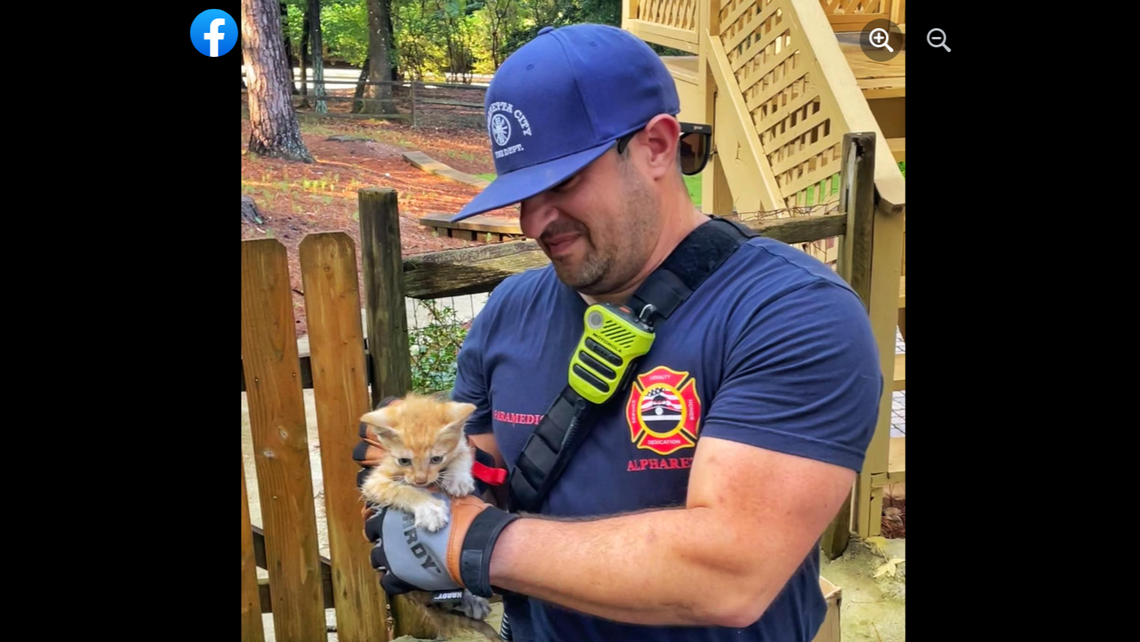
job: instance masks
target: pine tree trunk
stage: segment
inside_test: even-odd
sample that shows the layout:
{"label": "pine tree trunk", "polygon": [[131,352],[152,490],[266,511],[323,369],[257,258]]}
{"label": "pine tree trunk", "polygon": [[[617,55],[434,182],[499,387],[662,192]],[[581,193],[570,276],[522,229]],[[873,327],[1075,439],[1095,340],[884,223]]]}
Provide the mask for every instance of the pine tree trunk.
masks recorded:
{"label": "pine tree trunk", "polygon": [[[368,78],[370,82],[391,82],[391,67],[389,53],[390,40],[387,26],[390,25],[390,0],[368,0],[369,26],[369,50],[368,57],[370,61]],[[398,112],[393,102],[369,102],[363,104],[361,113],[376,114],[393,114]],[[392,84],[366,86],[365,93],[366,98],[391,100],[392,96]]]}
{"label": "pine tree trunk", "polygon": [[293,58],[291,42],[286,28],[287,22],[287,8],[285,2],[280,2],[280,13],[282,21],[282,30],[284,42],[284,47],[285,63],[289,74],[291,90],[291,95],[297,95],[299,92],[296,86],[295,77],[293,70]]}
{"label": "pine tree trunk", "polygon": [[328,113],[327,103],[323,98],[327,95],[325,89],[323,81],[323,54],[320,21],[320,0],[309,0],[310,35],[311,53],[313,66],[314,95],[316,100],[315,111],[320,114]]}
{"label": "pine tree trunk", "polygon": [[[395,39],[393,22],[392,17],[391,0],[379,0],[384,6],[383,13],[387,14],[387,24],[388,42],[391,48],[395,48]],[[389,79],[394,82],[400,80],[396,56],[389,56],[390,62],[391,75]]]}
{"label": "pine tree trunk", "polygon": [[244,54],[250,68],[248,88],[251,134],[248,148],[251,153],[311,163],[313,160],[303,141],[289,91],[289,78],[283,64],[283,40],[280,27],[279,8],[272,0],[242,0],[241,14]]}
{"label": "pine tree trunk", "polygon": [[304,109],[308,109],[310,105],[307,99],[308,93],[307,68],[310,66],[309,43],[309,19],[308,9],[306,5],[303,20],[303,30],[301,44],[301,58],[300,65],[301,87],[301,95],[305,97],[299,106]]}
{"label": "pine tree trunk", "polygon": [[243,39],[239,32],[239,42],[238,44],[241,61],[242,69],[242,89],[246,91],[247,87],[245,80],[245,76],[246,60],[244,54],[244,46]]}

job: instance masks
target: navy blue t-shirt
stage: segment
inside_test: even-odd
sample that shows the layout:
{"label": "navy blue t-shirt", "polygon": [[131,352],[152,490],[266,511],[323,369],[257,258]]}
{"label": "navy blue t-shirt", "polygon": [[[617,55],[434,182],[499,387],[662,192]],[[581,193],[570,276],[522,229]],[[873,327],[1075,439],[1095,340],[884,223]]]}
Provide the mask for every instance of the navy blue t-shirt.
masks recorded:
{"label": "navy blue t-shirt", "polygon": [[[640,360],[636,381],[597,423],[549,494],[541,514],[556,516],[600,516],[654,508],[684,506],[696,442],[702,437],[711,436],[860,470],[877,418],[882,382],[877,348],[863,304],[845,282],[821,262],[786,244],[756,237],[738,249],[668,320],[658,323],[652,350]],[[495,289],[475,319],[459,355],[454,398],[478,406],[466,428],[472,434],[492,432],[505,461],[512,466],[531,431],[567,383],[568,361],[581,336],[587,303],[548,266],[508,278]],[[810,641],[821,624],[826,609],[819,585],[819,555],[816,547],[758,622],[746,628],[634,626],[597,618],[531,599],[530,615],[539,640],[567,642],[600,641],[710,642],[723,640]]]}

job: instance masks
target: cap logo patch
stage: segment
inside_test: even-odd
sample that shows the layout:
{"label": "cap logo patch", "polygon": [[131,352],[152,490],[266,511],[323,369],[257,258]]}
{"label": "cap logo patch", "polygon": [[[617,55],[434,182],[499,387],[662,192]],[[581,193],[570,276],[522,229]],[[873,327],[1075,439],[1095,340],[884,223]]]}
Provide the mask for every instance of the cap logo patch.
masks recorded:
{"label": "cap logo patch", "polygon": [[521,109],[515,109],[511,103],[499,101],[491,104],[488,110],[488,131],[497,148],[494,152],[494,157],[498,159],[524,150],[523,144],[518,143],[509,146],[514,129],[508,116],[512,116],[518,125],[518,129],[525,136],[531,136],[532,132],[528,121]]}

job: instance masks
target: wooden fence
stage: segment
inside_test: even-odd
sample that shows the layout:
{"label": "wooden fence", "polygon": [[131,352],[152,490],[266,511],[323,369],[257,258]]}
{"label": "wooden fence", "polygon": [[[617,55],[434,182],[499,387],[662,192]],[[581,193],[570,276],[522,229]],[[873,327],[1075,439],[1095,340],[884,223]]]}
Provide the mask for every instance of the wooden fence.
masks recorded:
{"label": "wooden fence", "polygon": [[[430,124],[456,124],[477,127],[485,126],[484,106],[483,101],[487,87],[457,83],[437,83],[414,81],[381,81],[377,82],[326,78],[323,82],[327,95],[320,99],[325,101],[328,112],[318,113],[315,108],[318,99],[311,87],[306,95],[296,94],[291,97],[298,116],[361,119],[386,119],[410,122],[413,127]],[[381,86],[390,87],[393,95],[387,98],[369,98],[350,95],[358,86],[371,87]],[[390,105],[390,113],[356,113],[357,104],[370,104]],[[242,89],[243,98],[248,90]]]}
{"label": "wooden fence", "polygon": [[[242,240],[242,373],[248,400],[262,523],[258,530],[250,522],[243,460],[242,505],[242,641],[263,640],[261,612],[272,612],[277,642],[326,640],[325,607],[334,608],[340,642],[388,640],[386,598],[369,563],[370,547],[363,535],[355,464],[349,455],[358,438],[358,418],[382,397],[404,394],[412,387],[404,296],[428,298],[489,291],[510,275],[547,264],[548,259],[531,240],[436,252],[402,259],[396,193],[388,188],[361,190],[359,202],[368,348],[364,348],[355,243],[343,232],[310,233],[300,244],[300,260],[309,330],[308,366],[305,370],[298,351],[285,246],[275,239]],[[843,238],[840,271],[866,302],[877,336],[890,318],[891,341],[879,340],[884,355],[893,356],[893,332],[898,293],[898,262],[890,265],[890,253],[899,249],[894,235],[894,213],[875,207],[872,175],[874,142],[871,134],[849,134],[844,141],[845,173],[839,213],[746,222],[763,235],[792,244],[839,236]],[[306,375],[314,389],[331,558],[320,558],[302,391]],[[391,601],[396,635],[432,636],[398,598]],[[850,528],[850,505],[825,537],[824,546],[841,550]],[[889,434],[890,390],[888,385],[882,416]],[[268,583],[258,583],[255,566],[268,570]]]}

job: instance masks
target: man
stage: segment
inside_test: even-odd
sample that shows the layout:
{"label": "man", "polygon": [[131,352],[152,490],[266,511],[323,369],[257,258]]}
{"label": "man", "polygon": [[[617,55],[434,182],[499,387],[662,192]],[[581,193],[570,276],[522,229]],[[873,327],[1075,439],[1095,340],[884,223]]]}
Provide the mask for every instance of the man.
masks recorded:
{"label": "man", "polygon": [[[766,238],[745,240],[669,317],[658,324],[652,349],[638,362],[634,383],[603,409],[536,514],[511,514],[471,496],[451,503],[452,521],[439,533],[413,532],[398,515],[385,512],[367,522],[377,568],[387,571],[386,586],[435,588],[423,569],[446,567],[443,586],[463,586],[476,594],[505,593],[514,640],[569,641],[812,640],[826,610],[818,583],[818,540],[850,491],[875,426],[883,382],[867,315],[856,295],[827,267],[796,249]],[[520,228],[551,258],[551,266],[511,277],[498,286],[473,324],[459,356],[454,399],[476,405],[466,431],[502,467],[511,468],[536,425],[567,384],[568,363],[582,334],[586,307],[595,302],[625,303],[686,238],[711,222],[692,205],[678,168],[679,102],[673,81],[653,50],[628,33],[611,27],[580,25],[542,32],[503,63],[486,96],[488,125],[498,178],[457,215],[457,219],[521,202]],[[422,559],[397,552],[415,541]]]}

